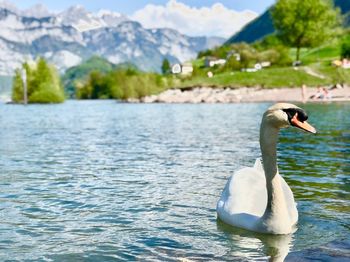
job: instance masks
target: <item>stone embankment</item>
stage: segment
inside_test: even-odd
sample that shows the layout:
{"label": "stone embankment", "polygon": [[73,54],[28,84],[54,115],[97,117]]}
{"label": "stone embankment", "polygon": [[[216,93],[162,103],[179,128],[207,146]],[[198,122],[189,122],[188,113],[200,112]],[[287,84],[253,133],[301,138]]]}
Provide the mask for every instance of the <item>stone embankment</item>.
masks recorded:
{"label": "stone embankment", "polygon": [[140,99],[129,99],[128,102],[135,103],[141,102],[142,103],[228,103],[251,102],[272,102],[277,101],[281,102],[288,101],[294,102],[311,101],[350,101],[350,88],[348,87],[333,89],[328,93],[330,94],[327,98],[321,99],[310,99],[311,96],[317,93],[317,88],[307,88],[304,100],[300,88],[280,88],[272,89],[250,88],[237,88],[239,89],[223,88],[198,87],[189,90],[171,89],[165,91],[157,95],[147,96]]}

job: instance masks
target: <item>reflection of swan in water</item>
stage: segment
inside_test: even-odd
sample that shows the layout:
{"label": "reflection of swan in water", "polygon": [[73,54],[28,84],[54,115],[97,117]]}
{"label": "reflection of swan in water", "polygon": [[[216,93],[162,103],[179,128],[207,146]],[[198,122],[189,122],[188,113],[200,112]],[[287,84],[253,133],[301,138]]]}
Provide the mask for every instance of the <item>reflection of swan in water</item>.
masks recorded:
{"label": "reflection of swan in water", "polygon": [[[232,253],[228,254],[232,257],[246,258],[250,260],[257,256],[257,251],[262,249],[264,254],[269,257],[269,261],[274,262],[283,262],[292,247],[292,234],[278,235],[274,235],[258,233],[238,228],[228,226],[228,225],[218,220],[217,223],[218,230],[222,231],[226,234],[230,234],[230,239],[231,237],[235,246],[232,250]],[[250,252],[251,249],[253,253]],[[239,247],[237,250],[237,246]]]}
{"label": "reflection of swan in water", "polygon": [[262,154],[263,167],[258,159],[253,168],[244,168],[234,173],[227,183],[217,204],[217,211],[219,218],[227,224],[257,232],[276,234],[288,234],[293,232],[298,219],[298,214],[291,189],[278,172],[276,151],[279,129],[290,126],[294,126],[315,134],[316,130],[306,122],[308,116],[303,110],[292,104],[280,103],[269,108],[265,113],[262,119],[260,130],[260,146]]}

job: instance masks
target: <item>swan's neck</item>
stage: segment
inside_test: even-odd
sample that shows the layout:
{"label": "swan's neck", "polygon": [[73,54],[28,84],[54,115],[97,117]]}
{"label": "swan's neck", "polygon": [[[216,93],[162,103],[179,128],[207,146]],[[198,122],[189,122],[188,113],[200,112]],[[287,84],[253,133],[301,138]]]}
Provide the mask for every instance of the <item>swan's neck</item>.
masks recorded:
{"label": "swan's neck", "polygon": [[267,206],[263,217],[270,220],[281,219],[288,216],[288,212],[283,191],[281,182],[281,178],[278,173],[277,160],[277,145],[279,129],[263,119],[261,126],[260,133],[260,145],[262,154],[264,173],[265,171],[267,194]]}

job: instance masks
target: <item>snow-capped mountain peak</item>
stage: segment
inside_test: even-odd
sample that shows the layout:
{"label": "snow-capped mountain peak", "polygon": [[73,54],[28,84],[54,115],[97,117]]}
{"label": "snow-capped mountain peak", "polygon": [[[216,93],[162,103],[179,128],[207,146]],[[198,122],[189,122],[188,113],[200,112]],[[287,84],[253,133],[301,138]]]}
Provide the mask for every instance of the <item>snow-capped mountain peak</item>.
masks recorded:
{"label": "snow-capped mountain peak", "polygon": [[47,7],[42,4],[37,4],[25,10],[22,13],[23,16],[30,17],[34,17],[39,18],[48,17],[54,15],[54,14],[50,12],[47,8]]}
{"label": "snow-capped mountain peak", "polygon": [[15,6],[12,2],[4,0],[3,0],[1,1],[0,2],[0,8],[2,9],[6,9],[13,12],[18,13],[19,13],[19,10],[16,5]]}
{"label": "snow-capped mountain peak", "polygon": [[129,20],[126,16],[119,13],[104,9],[100,9],[102,10],[98,11],[97,16],[98,17],[102,20],[105,26],[110,27],[115,27],[119,25],[121,23]]}
{"label": "snow-capped mountain peak", "polygon": [[[114,63],[130,62],[143,70],[159,71],[163,59],[167,58],[172,62],[182,62],[194,58],[200,50],[211,48],[213,42],[204,37],[191,37],[184,35],[173,29],[145,29],[140,23],[130,20],[124,15],[107,10],[102,10],[95,14],[88,11],[82,6],[73,6],[60,13],[50,13],[44,5],[37,5],[25,11],[18,10],[15,6],[8,2],[2,1],[0,7],[0,75],[10,75],[24,62],[42,56],[55,64],[62,71],[94,55],[103,57]],[[215,43],[222,43],[225,39],[221,39]]]}
{"label": "snow-capped mountain peak", "polygon": [[90,31],[88,30],[93,30],[104,27],[114,27],[118,26],[121,22],[128,21],[127,17],[117,12],[110,11],[105,9],[101,10],[95,14],[88,11],[81,5],[75,5],[60,13],[57,16],[64,25],[68,25],[72,26],[77,30],[81,32]]}
{"label": "snow-capped mountain peak", "polygon": [[91,13],[86,10],[83,6],[79,5],[75,5],[60,13],[58,15],[59,20],[65,25],[74,27],[74,28],[80,32],[83,32],[100,28],[104,26],[104,23],[99,18],[95,16]]}

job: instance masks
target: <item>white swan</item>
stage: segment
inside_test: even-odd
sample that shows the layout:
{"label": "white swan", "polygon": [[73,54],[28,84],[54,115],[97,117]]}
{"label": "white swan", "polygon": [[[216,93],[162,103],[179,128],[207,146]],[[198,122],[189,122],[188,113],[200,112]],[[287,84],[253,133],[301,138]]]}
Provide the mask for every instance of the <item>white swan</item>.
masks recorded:
{"label": "white swan", "polygon": [[235,172],[228,181],[217,204],[217,213],[219,218],[224,222],[230,225],[261,233],[282,234],[288,234],[293,232],[298,219],[298,213],[292,192],[288,185],[278,172],[276,150],[279,129],[290,126],[294,126],[312,133],[316,133],[316,129],[306,122],[308,116],[302,109],[294,105],[285,103],[278,103],[268,109],[263,116],[260,131],[260,146],[262,154],[262,166],[259,158],[257,159],[253,168],[244,168]]}

